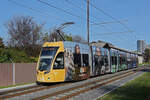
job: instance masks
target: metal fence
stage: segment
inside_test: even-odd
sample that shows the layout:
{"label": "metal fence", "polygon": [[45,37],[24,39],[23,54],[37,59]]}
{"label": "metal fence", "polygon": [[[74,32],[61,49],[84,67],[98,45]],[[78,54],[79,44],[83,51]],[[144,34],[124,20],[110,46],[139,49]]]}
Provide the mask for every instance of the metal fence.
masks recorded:
{"label": "metal fence", "polygon": [[36,80],[36,64],[34,63],[13,63],[15,64],[7,63],[0,63],[0,86],[5,86],[17,84],[28,83],[35,82]]}

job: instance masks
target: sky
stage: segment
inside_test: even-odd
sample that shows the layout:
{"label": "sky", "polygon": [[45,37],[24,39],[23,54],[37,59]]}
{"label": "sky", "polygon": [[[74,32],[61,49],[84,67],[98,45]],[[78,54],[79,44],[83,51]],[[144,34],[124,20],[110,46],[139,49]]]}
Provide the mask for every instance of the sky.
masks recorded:
{"label": "sky", "polygon": [[[145,43],[150,43],[150,32],[149,34],[150,26],[150,15],[149,10],[150,8],[149,3],[150,5],[150,0],[90,0],[90,1],[93,5],[99,9],[101,9],[105,12],[103,13],[90,5],[90,41],[96,41],[100,40],[104,41],[109,42],[120,48],[126,49],[129,50],[136,50],[137,48],[136,41],[140,39],[144,40],[147,42]],[[74,22],[75,24],[66,27],[64,30],[67,34],[79,35],[85,39],[86,39],[87,35],[86,22],[86,4],[85,0],[40,0],[64,10],[59,10],[42,3],[37,0],[2,0],[0,4],[0,37],[4,38],[5,44],[9,39],[10,38],[7,32],[6,23],[14,17],[19,16],[29,16],[33,17],[36,22],[40,24],[44,24],[44,31],[49,31],[52,27],[57,27],[61,24],[67,22]],[[115,22],[113,23],[109,23],[105,24],[95,25],[92,23],[102,23],[104,22]],[[122,21],[123,25],[119,23],[118,22],[118,21]],[[132,33],[127,31],[129,30],[129,29],[133,31]]]}

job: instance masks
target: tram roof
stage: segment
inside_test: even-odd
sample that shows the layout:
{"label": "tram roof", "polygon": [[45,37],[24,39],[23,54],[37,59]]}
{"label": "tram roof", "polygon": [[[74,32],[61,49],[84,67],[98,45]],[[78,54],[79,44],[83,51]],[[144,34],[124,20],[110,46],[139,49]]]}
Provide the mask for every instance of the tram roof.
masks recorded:
{"label": "tram roof", "polygon": [[142,56],[142,54],[138,53],[137,53],[123,49],[117,47],[110,43],[108,43],[103,41],[99,41],[97,42],[92,42],[91,41],[90,46],[99,46],[105,48],[118,50],[124,52],[131,53],[132,54],[136,54],[140,56]]}

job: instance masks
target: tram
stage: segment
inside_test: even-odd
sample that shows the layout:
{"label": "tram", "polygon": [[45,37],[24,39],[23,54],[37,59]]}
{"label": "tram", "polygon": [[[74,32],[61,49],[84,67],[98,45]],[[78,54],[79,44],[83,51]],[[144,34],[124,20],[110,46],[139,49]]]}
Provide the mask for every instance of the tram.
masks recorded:
{"label": "tram", "polygon": [[40,54],[36,69],[37,75],[36,73],[37,80],[37,84],[42,83],[53,83],[57,82],[74,81],[82,80],[90,78],[92,76],[99,76],[102,74],[113,73],[124,70],[137,67],[138,59],[137,60],[138,55],[134,53],[117,50],[118,49],[107,48],[97,44],[99,43],[92,43],[89,45],[80,43],[64,41],[59,41],[61,42],[47,42],[43,44]]}

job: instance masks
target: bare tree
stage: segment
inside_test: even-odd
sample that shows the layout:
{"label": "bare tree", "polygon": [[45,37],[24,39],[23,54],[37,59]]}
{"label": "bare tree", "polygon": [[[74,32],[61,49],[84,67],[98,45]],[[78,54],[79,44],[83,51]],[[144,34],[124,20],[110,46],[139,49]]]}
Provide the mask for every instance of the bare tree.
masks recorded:
{"label": "bare tree", "polygon": [[43,33],[45,34],[41,34],[43,35],[42,38],[42,43],[50,41],[49,40],[49,33],[47,32]]}
{"label": "bare tree", "polygon": [[45,33],[45,35],[43,37],[43,41],[46,42],[52,42],[56,41],[54,42],[61,41],[70,41],[83,43],[87,43],[88,42],[81,37],[82,36],[76,35],[70,35],[72,34],[69,35],[64,32],[63,31],[63,30],[56,28],[52,28],[54,29],[51,29],[49,33],[51,34]]}
{"label": "bare tree", "polygon": [[42,25],[37,24],[33,19],[32,17],[26,16],[18,16],[20,17],[15,17],[6,23],[7,32],[10,36],[10,41],[8,42],[12,45],[21,47],[25,47],[37,45],[40,41],[40,36],[42,28]]}

